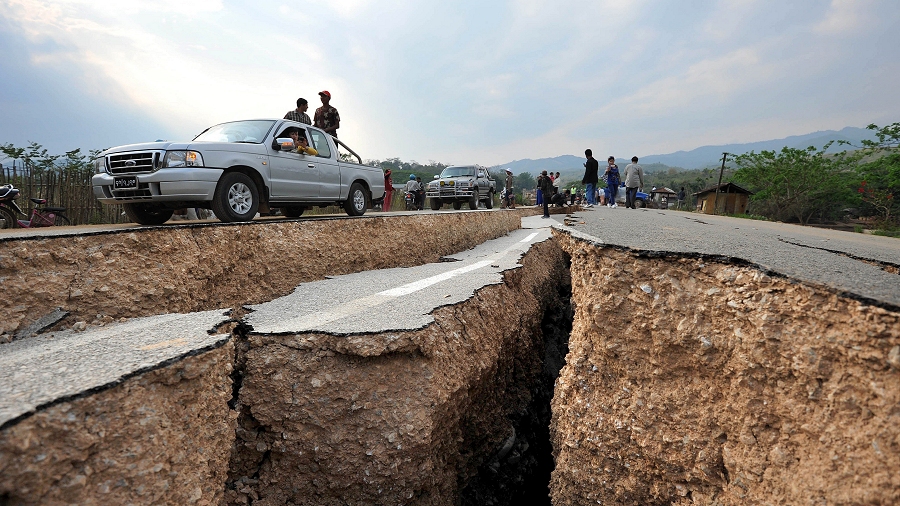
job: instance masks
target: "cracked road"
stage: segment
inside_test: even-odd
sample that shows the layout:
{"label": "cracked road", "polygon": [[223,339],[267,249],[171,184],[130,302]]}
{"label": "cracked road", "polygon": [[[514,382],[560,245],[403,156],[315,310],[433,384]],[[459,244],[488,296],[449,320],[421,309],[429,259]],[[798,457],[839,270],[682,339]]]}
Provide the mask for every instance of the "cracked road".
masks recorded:
{"label": "cracked road", "polygon": [[611,208],[601,206],[575,213],[574,226],[561,227],[598,243],[654,254],[701,255],[725,259],[737,259],[757,266],[767,271],[801,281],[827,287],[839,293],[895,310],[900,307],[900,239],[837,231],[787,224],[668,210]]}
{"label": "cracked road", "polygon": [[[430,315],[437,308],[467,300],[481,287],[502,282],[502,271],[519,268],[518,261],[534,243],[549,239],[551,220],[530,217],[523,219],[523,228],[460,253],[445,257],[443,262],[408,268],[385,269],[341,276],[299,285],[293,293],[263,304],[249,306],[252,311],[244,320],[255,328],[254,333],[285,333],[324,332],[338,335],[375,333],[390,330],[418,329],[434,320]],[[230,339],[230,333],[217,333],[212,329],[230,320],[223,309],[185,314],[171,314],[139,318],[77,332],[72,330],[48,333],[15,341],[0,348],[0,428],[41,408],[117,384],[129,377],[220,345]]]}

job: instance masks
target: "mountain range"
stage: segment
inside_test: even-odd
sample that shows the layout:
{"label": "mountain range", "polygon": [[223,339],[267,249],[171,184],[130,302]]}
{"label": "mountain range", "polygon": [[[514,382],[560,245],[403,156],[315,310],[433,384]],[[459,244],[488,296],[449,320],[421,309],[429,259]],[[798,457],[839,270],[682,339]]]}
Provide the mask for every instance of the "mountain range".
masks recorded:
{"label": "mountain range", "polygon": [[[838,131],[829,130],[771,140],[740,144],[732,144],[713,146],[704,146],[688,151],[679,151],[667,154],[639,156],[641,165],[659,164],[686,169],[702,168],[719,165],[723,152],[741,154],[753,151],[773,150],[777,151],[785,147],[801,149],[811,146],[822,148],[827,142],[843,140],[858,146],[863,139],[875,139],[872,131],[864,128],[848,127]],[[498,168],[510,168],[514,173],[529,172],[536,175],[543,170],[572,174],[583,171],[584,158],[580,156],[563,155],[551,158],[515,160],[495,167]],[[848,148],[835,143],[827,151],[838,152]],[[616,157],[621,168],[628,163],[628,157]]]}

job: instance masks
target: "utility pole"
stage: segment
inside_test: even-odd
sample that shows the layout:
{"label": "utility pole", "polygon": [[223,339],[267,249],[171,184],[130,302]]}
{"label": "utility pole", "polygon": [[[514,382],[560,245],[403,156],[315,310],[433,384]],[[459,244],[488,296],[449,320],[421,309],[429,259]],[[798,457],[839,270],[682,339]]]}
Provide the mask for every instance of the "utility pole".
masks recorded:
{"label": "utility pole", "polygon": [[718,202],[719,198],[720,188],[722,181],[723,174],[727,158],[731,153],[723,152],[722,166],[721,166],[719,179],[718,184],[716,188],[716,193],[714,207],[714,214],[718,214]]}

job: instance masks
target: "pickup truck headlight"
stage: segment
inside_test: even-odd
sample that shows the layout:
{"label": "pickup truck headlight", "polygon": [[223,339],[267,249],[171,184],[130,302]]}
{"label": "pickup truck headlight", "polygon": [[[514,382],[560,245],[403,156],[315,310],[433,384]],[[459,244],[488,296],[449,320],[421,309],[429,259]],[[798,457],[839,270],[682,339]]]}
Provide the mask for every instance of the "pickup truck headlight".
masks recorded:
{"label": "pickup truck headlight", "polygon": [[93,160],[93,164],[94,170],[96,174],[105,173],[107,172],[106,163],[106,157],[98,157]]}
{"label": "pickup truck headlight", "polygon": [[167,151],[162,161],[161,168],[194,167],[204,167],[202,155],[198,152],[192,151],[176,150],[178,151]]}

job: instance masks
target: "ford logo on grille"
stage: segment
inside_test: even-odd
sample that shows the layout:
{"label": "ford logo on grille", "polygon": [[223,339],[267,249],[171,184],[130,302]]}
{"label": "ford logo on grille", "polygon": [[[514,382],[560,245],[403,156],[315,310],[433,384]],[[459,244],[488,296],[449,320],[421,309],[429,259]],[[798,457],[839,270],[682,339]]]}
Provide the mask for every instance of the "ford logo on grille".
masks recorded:
{"label": "ford logo on grille", "polygon": [[124,165],[127,167],[133,167],[137,165],[136,161],[132,160],[127,160]]}

